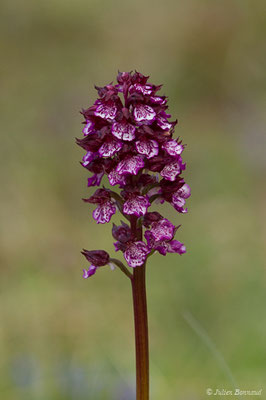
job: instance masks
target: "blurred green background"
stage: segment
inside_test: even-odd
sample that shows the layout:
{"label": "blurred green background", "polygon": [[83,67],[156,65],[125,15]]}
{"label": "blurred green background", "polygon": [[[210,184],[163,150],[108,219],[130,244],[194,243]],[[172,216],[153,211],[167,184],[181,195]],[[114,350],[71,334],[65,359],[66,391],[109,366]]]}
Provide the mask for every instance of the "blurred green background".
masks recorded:
{"label": "blurred green background", "polygon": [[170,113],[180,121],[176,131],[187,145],[184,158],[187,163],[186,179],[192,188],[192,198],[188,201],[189,213],[181,216],[164,204],[162,212],[177,224],[182,224],[177,237],[186,244],[188,252],[183,256],[153,256],[148,265],[148,296],[150,335],[152,400],[199,400],[208,398],[206,388],[233,389],[233,380],[240,389],[262,390],[262,398],[266,398],[266,334],[265,213],[266,138],[265,134],[266,76],[266,8],[265,1],[232,0],[142,1],[72,0],[36,1],[2,0],[0,5],[1,81],[0,103],[1,125],[1,154],[0,333],[0,398],[4,400],[134,400],[134,345],[131,295],[129,283],[119,270],[102,269],[90,280],[82,279],[82,268],[87,266],[79,252],[83,247],[89,249],[102,248],[114,254],[109,225],[97,226],[91,218],[92,207],[79,200],[92,192],[86,186],[87,172],[78,164],[83,152],[75,145],[74,138],[81,135],[81,118],[79,110],[92,104],[97,96],[92,85],[103,85],[115,79],[117,71],[139,70],[157,84],[164,83],[162,92],[170,97]]}

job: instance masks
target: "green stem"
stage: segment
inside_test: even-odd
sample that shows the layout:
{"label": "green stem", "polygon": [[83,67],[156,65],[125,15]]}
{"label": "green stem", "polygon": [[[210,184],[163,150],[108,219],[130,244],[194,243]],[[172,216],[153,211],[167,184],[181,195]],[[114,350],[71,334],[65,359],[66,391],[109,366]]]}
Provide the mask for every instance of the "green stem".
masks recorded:
{"label": "green stem", "polygon": [[115,265],[119,267],[122,272],[129,278],[132,279],[133,277],[132,273],[130,273],[123,263],[119,260],[114,258],[110,258],[110,262],[114,263]]}
{"label": "green stem", "polygon": [[[136,363],[136,400],[149,400],[149,354],[148,331],[147,301],[146,296],[146,285],[145,281],[146,263],[143,265],[135,268],[133,272],[133,277],[131,280],[132,285],[133,305],[134,313],[135,335]],[[141,240],[142,236],[142,232],[137,229],[136,218],[132,216],[131,223],[131,227],[133,234],[137,240]]]}

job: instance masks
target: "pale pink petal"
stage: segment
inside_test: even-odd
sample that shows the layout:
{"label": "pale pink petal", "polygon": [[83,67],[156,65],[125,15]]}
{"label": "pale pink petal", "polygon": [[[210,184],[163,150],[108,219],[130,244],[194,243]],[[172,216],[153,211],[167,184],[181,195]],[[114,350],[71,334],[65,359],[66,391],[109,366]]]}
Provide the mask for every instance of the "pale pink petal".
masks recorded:
{"label": "pale pink petal", "polygon": [[137,151],[141,154],[145,155],[148,159],[149,159],[157,155],[158,155],[159,150],[159,146],[157,142],[154,140],[144,140],[140,141],[137,141],[136,144]]}
{"label": "pale pink petal", "polygon": [[141,104],[137,104],[134,109],[133,114],[136,122],[151,123],[153,122],[156,116],[156,113],[153,108],[147,105]]}

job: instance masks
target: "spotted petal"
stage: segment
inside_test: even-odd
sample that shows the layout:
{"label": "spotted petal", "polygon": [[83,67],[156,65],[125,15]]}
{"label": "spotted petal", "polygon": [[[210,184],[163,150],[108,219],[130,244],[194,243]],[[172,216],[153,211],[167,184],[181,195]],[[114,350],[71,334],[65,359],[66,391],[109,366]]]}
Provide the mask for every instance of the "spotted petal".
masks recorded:
{"label": "spotted petal", "polygon": [[177,156],[181,154],[184,149],[184,146],[180,144],[178,144],[175,140],[171,140],[162,145],[162,148],[165,149],[168,154],[172,156]]}
{"label": "spotted petal", "polygon": [[130,243],[124,253],[124,256],[129,266],[134,268],[135,267],[143,265],[146,259],[147,254],[149,253],[149,249],[145,243],[141,241],[137,241],[137,242]]}
{"label": "spotted petal", "polygon": [[124,203],[123,210],[124,213],[130,215],[134,215],[138,217],[145,215],[147,211],[147,209],[150,205],[150,203],[147,197],[141,196],[133,196],[130,198]]}
{"label": "spotted petal", "polygon": [[123,175],[128,174],[137,175],[138,171],[142,168],[143,168],[145,163],[144,162],[141,156],[131,156],[133,157],[128,157],[118,163],[116,170],[119,174]]}
{"label": "spotted petal", "polygon": [[126,183],[126,177],[124,175],[120,175],[115,169],[111,171],[108,176],[109,182],[111,186],[114,186],[118,184],[121,185],[125,185]]}
{"label": "spotted petal", "polygon": [[112,201],[108,200],[101,204],[93,211],[93,218],[99,223],[103,224],[109,222],[113,214],[115,214],[116,210],[116,206],[115,205]]}
{"label": "spotted petal", "polygon": [[170,240],[173,238],[174,234],[175,226],[168,220],[164,218],[158,221],[152,223],[150,231],[155,241]]}
{"label": "spotted petal", "polygon": [[180,167],[178,162],[174,162],[165,166],[161,172],[160,171],[161,176],[167,180],[173,181],[177,178],[176,177],[181,171]]}

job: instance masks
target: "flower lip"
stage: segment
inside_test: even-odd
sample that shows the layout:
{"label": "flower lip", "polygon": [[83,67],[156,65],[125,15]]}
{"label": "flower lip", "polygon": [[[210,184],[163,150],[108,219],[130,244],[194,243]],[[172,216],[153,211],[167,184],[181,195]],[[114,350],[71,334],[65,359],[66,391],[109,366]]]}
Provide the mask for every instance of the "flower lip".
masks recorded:
{"label": "flower lip", "polygon": [[126,141],[130,141],[134,140],[135,136],[135,132],[136,128],[131,124],[124,121],[125,122],[114,122],[112,126],[112,134],[117,138]]}
{"label": "flower lip", "polygon": [[178,144],[175,140],[171,140],[162,145],[163,150],[164,148],[168,154],[172,156],[176,156],[180,155],[183,151],[184,150],[184,146],[179,143]]}
{"label": "flower lip", "polygon": [[144,263],[149,252],[150,252],[146,244],[142,241],[136,241],[138,242],[133,242],[128,245],[124,253],[124,256],[129,266],[134,268],[138,266],[142,266]]}
{"label": "flower lip", "polygon": [[124,204],[123,207],[123,212],[126,214],[130,215],[134,215],[138,217],[145,215],[147,211],[147,209],[150,205],[150,203],[147,197],[148,196],[136,196],[132,195]]}
{"label": "flower lip", "polygon": [[116,168],[116,171],[121,175],[129,174],[133,175],[137,175],[138,171],[144,167],[144,162],[142,157],[140,156],[129,156],[124,159],[125,160],[120,161]]}
{"label": "flower lip", "polygon": [[83,278],[86,279],[88,278],[96,273],[97,267],[95,265],[91,265],[88,270],[84,269],[83,270]]}
{"label": "flower lip", "polygon": [[134,107],[133,114],[134,118],[137,123],[150,123],[150,124],[155,120],[156,114],[156,113],[152,107],[144,104],[136,104],[135,109]]}
{"label": "flower lip", "polygon": [[180,174],[181,170],[180,166],[178,162],[172,162],[164,167],[162,171],[160,172],[161,176],[167,180],[174,181],[175,181],[177,175]]}
{"label": "flower lip", "polygon": [[139,153],[144,155],[149,159],[153,157],[158,155],[159,151],[159,146],[156,140],[140,140],[136,142],[136,148],[138,152]]}
{"label": "flower lip", "polygon": [[111,186],[114,186],[118,184],[121,185],[125,185],[126,183],[126,177],[125,175],[121,175],[114,169],[112,170],[111,170],[108,176],[108,179]]}
{"label": "flower lip", "polygon": [[175,227],[170,221],[165,218],[159,220],[152,223],[150,231],[155,241],[170,240],[172,239],[174,235]]}
{"label": "flower lip", "polygon": [[101,118],[105,120],[114,120],[116,116],[117,110],[117,108],[114,102],[112,101],[105,102],[101,100],[97,100],[97,105],[94,115]]}
{"label": "flower lip", "polygon": [[99,155],[102,157],[110,157],[119,151],[120,151],[123,146],[122,143],[114,139],[115,140],[109,140],[103,143],[99,150]]}
{"label": "flower lip", "polygon": [[110,220],[112,216],[112,215],[116,213],[116,208],[115,203],[109,200],[106,200],[106,201],[100,204],[99,205],[93,212],[93,217],[99,225],[100,222],[101,224],[108,223]]}

